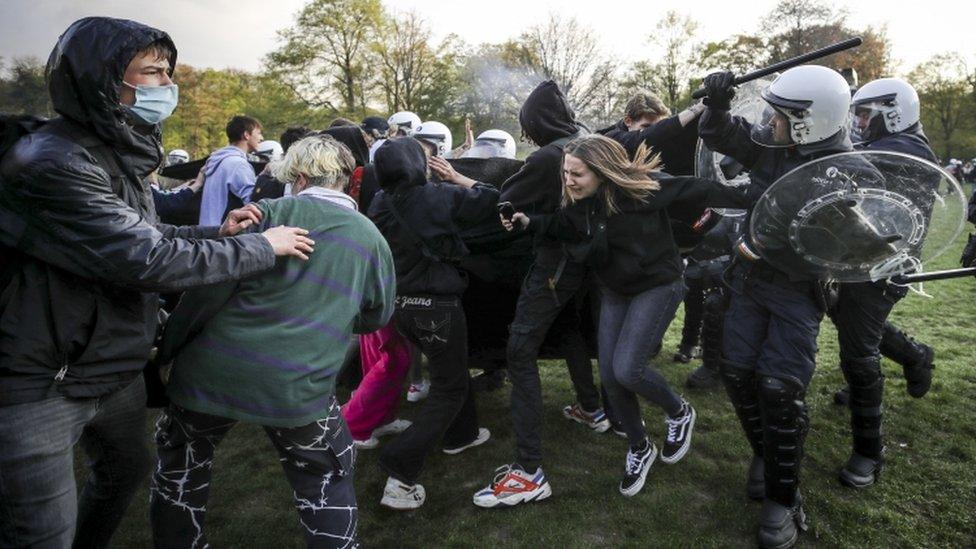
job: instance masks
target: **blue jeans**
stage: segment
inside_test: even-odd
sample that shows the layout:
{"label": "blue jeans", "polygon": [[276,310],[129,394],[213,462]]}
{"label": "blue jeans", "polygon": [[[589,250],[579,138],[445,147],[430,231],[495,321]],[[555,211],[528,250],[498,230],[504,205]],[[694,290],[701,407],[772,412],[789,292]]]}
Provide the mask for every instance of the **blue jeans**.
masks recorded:
{"label": "blue jeans", "polygon": [[[142,376],[138,376],[132,383],[117,392],[95,399],[69,399],[61,396],[41,401],[0,407],[0,547],[106,547],[134,494],[149,471],[151,462],[146,442],[146,394]],[[79,440],[87,455],[91,471],[79,501],[73,469],[73,447]]]}
{"label": "blue jeans", "polygon": [[651,355],[660,343],[682,300],[685,292],[684,282],[680,278],[672,283],[655,287],[633,296],[623,295],[601,287],[601,308],[599,328],[599,363],[601,379],[617,421],[621,423],[632,447],[641,444],[646,437],[637,396],[641,396],[658,405],[668,414],[676,414],[681,410],[682,400],[660,373],[648,366]]}

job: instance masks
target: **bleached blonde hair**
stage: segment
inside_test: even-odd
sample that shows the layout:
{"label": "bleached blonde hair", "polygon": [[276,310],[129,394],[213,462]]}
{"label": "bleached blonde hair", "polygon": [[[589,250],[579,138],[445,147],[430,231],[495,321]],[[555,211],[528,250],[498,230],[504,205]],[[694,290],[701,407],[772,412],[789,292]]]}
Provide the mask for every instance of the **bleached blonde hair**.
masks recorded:
{"label": "bleached blonde hair", "polygon": [[335,190],[344,191],[350,176],[355,168],[355,161],[349,149],[328,135],[313,135],[299,140],[290,146],[284,158],[271,169],[274,177],[283,183],[295,183],[300,175],[304,175],[311,186],[321,186]]}

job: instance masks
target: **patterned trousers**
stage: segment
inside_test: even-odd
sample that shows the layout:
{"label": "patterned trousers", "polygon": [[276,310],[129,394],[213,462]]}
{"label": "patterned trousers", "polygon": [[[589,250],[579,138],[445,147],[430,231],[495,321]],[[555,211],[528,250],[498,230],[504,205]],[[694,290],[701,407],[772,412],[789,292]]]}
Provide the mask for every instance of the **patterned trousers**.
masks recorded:
{"label": "patterned trousers", "polygon": [[[264,427],[277,452],[286,476],[294,491],[294,500],[308,548],[358,548],[356,537],[358,510],[353,483],[353,455],[352,440],[334,396],[327,416],[310,424],[293,428]],[[160,548],[208,547],[204,526],[215,448],[238,421],[187,410],[172,404],[157,418],[155,438],[159,459],[151,480],[150,495],[150,517],[155,547]]]}

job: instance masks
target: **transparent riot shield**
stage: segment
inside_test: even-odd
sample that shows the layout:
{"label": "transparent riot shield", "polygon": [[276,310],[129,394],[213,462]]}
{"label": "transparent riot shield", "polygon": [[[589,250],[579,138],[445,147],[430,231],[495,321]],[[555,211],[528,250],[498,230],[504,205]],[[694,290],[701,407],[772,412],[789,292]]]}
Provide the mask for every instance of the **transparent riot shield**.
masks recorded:
{"label": "transparent riot shield", "polygon": [[[748,172],[730,157],[709,150],[700,138],[696,148],[696,155],[695,176],[702,178],[716,180],[731,186],[737,186],[749,183]],[[740,116],[752,123],[757,123],[767,104],[760,96],[761,91],[767,87],[779,74],[774,74],[768,77],[743,84],[737,87],[735,96],[732,102],[730,112],[733,116]],[[718,209],[714,210],[726,217],[744,215],[746,210],[728,209]]]}
{"label": "transparent riot shield", "polygon": [[754,206],[750,224],[752,248],[771,264],[793,275],[848,282],[874,281],[921,269],[922,264],[945,252],[962,231],[966,208],[966,199],[957,181],[938,166],[913,156],[893,152],[859,151],[824,157],[799,167],[784,175],[769,188]]}

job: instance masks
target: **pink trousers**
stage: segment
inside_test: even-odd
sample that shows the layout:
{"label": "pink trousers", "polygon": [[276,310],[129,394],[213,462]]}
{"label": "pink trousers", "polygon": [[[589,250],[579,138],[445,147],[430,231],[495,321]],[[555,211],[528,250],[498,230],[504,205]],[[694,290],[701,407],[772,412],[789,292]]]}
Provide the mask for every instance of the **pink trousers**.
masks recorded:
{"label": "pink trousers", "polygon": [[392,322],[374,333],[360,335],[360,351],[363,374],[363,379],[351,398],[342,408],[342,414],[355,440],[364,440],[370,437],[374,429],[395,419],[401,394],[411,363],[409,342],[397,332]]}

